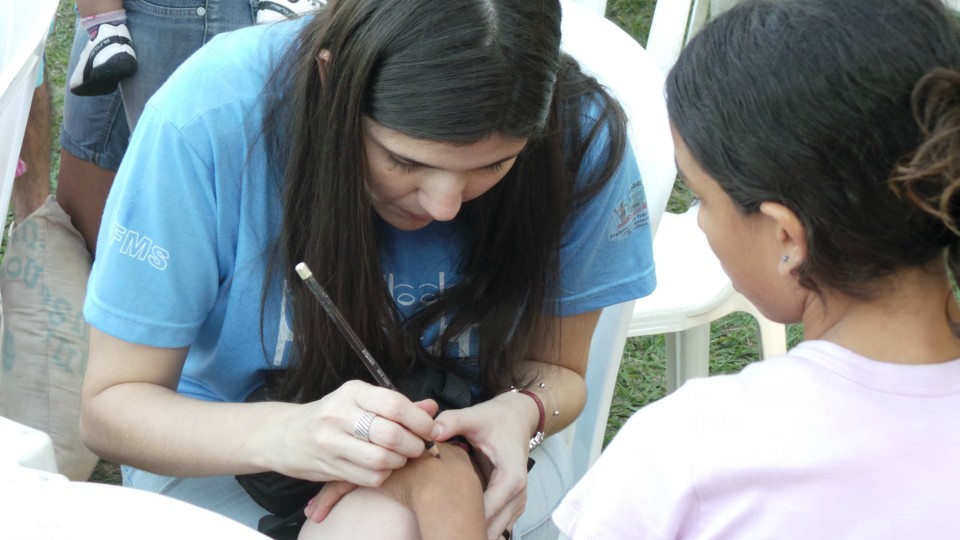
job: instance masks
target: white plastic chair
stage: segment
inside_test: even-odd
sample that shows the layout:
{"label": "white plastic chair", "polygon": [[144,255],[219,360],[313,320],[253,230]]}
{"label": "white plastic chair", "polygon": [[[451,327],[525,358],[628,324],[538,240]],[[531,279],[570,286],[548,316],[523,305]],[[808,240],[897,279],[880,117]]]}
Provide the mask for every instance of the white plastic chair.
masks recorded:
{"label": "white plastic chair", "polygon": [[578,3],[587,7],[599,15],[604,16],[606,9],[606,0],[574,0]]}
{"label": "white plastic chair", "polygon": [[[563,48],[580,62],[582,69],[597,78],[622,104],[630,120],[629,133],[644,184],[652,230],[656,231],[665,210],[676,176],[673,149],[663,96],[663,76],[657,64],[635,40],[617,26],[589,8],[571,0],[563,0]],[[575,479],[580,477],[599,454],[616,377],[622,357],[628,324],[633,310],[633,300],[603,310],[591,344],[587,376],[588,397],[579,421],[567,428],[565,434],[573,455]]]}
{"label": "white plastic chair", "polygon": [[706,21],[711,0],[657,0],[647,40],[646,49],[656,62],[664,77],[675,62],[683,46],[689,39]]}
{"label": "white plastic chair", "polygon": [[56,12],[58,0],[35,0],[31,2],[3,2],[0,8],[0,215],[6,216],[17,162],[21,147],[36,81],[49,28]]}
{"label": "white plastic chair", "polygon": [[53,473],[58,473],[56,462],[53,442],[49,435],[41,431],[0,416],[0,445],[0,468],[16,465],[22,467]]}

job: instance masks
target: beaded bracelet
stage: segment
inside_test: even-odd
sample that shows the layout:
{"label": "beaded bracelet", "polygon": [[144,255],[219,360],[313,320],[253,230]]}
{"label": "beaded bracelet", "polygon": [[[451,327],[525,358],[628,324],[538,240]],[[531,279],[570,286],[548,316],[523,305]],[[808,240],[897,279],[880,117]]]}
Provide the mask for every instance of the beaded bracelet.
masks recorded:
{"label": "beaded bracelet", "polygon": [[[539,415],[536,431],[529,443],[529,450],[532,451],[541,444],[545,436],[547,426],[545,425],[546,421],[546,412],[542,401],[535,393],[527,389],[511,386],[507,391],[524,394],[532,398],[537,406]],[[559,415],[559,410],[555,408],[556,403],[552,395],[547,389],[544,383],[541,383],[537,386],[547,392],[553,402],[554,407],[552,414],[550,423],[552,424],[553,418]]]}
{"label": "beaded bracelet", "polygon": [[550,419],[545,428],[545,432],[549,431],[549,429],[553,422],[556,417],[559,416],[560,412],[557,407],[555,398],[545,384],[546,383],[539,383],[538,388],[542,389],[550,398],[552,406],[552,414]]}

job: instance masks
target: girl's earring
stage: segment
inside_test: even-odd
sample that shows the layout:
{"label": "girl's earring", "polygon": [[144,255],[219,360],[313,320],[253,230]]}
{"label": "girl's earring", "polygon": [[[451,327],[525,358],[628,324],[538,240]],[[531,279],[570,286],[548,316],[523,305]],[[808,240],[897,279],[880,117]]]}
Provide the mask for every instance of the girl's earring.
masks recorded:
{"label": "girl's earring", "polygon": [[781,262],[784,263],[788,262],[790,257],[787,255],[783,255],[781,258]]}

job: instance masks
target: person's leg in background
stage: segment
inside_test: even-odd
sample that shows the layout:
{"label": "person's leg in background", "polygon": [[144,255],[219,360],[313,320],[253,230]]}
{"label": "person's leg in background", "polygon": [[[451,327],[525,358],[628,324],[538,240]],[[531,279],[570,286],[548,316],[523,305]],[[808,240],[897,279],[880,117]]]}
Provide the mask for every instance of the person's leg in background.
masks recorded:
{"label": "person's leg in background", "polygon": [[[56,192],[57,200],[83,238],[91,256],[95,254],[97,237],[104,205],[116,171],[125,152],[129,134],[119,89],[107,95],[86,97],[76,96],[68,90],[64,93],[63,122],[60,136],[61,142],[60,167]],[[77,24],[68,70],[68,74],[74,70],[84,48],[89,41],[89,36],[81,26]]]}
{"label": "person's leg in background", "polygon": [[21,159],[25,166],[25,171],[15,179],[11,193],[11,204],[17,224],[21,222],[42,205],[44,201],[50,193],[51,141],[51,100],[46,80],[44,76],[45,66],[40,69],[40,81],[34,92],[20,155]]}
{"label": "person's leg in background", "polygon": [[100,167],[91,162],[74,156],[65,150],[61,150],[61,165],[56,193],[57,198],[64,211],[70,216],[73,226],[80,232],[91,255],[95,254],[97,237],[105,202],[115,175],[115,170]]}
{"label": "person's leg in background", "polygon": [[[137,46],[138,69],[135,75],[120,82],[120,90],[106,96],[82,97],[65,94],[61,160],[56,196],[60,204],[84,239],[91,254],[95,256],[104,205],[131,131],[149,98],[186,58],[216,34],[252,24],[254,15],[250,0],[230,0],[212,4],[204,0],[155,0],[151,2],[128,0],[124,3],[127,14],[127,25]],[[78,25],[68,73],[72,73],[90,36]]]}

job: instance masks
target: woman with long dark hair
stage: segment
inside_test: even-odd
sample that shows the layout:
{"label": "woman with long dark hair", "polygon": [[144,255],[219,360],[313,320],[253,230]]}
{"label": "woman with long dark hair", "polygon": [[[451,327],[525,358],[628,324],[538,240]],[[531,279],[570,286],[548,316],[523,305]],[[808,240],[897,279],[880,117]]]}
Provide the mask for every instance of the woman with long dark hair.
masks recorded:
{"label": "woman with long dark hair", "polygon": [[[653,288],[650,236],[640,176],[625,140],[624,116],[618,104],[560,50],[560,7],[556,0],[340,0],[299,21],[242,30],[216,39],[189,60],[146,107],[108,202],[84,314],[94,327],[81,418],[87,443],[105,458],[125,464],[125,483],[188,499],[254,525],[263,513],[232,477],[271,470],[304,480],[377,488],[396,470],[423,459],[424,440],[438,440],[442,456],[466,450],[479,471],[467,470],[482,491],[486,535],[496,537],[529,509],[515,530],[550,529],[548,513],[565,488],[568,467],[562,441],[548,439],[531,455],[536,464],[527,478],[528,452],[575,419],[584,400],[583,376],[590,339],[601,307],[645,295]],[[465,392],[404,395],[373,386],[364,365],[293,269],[304,261],[383,369],[403,389],[432,376],[446,380],[445,392],[462,381]],[[345,495],[336,512],[368,490]],[[437,400],[447,408],[434,419]]]}

